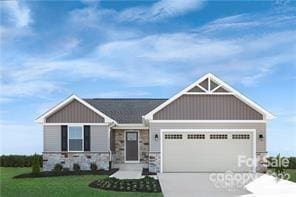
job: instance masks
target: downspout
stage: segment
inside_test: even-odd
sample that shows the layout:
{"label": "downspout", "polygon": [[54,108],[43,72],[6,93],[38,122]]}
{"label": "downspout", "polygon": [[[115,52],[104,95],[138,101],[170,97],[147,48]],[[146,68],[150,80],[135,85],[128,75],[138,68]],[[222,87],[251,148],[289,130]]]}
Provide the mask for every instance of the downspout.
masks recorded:
{"label": "downspout", "polygon": [[111,128],[112,127],[116,124],[113,122],[109,125],[108,126],[108,146],[109,158],[109,162],[112,161],[112,152],[110,146],[110,138],[111,134],[110,136]]}

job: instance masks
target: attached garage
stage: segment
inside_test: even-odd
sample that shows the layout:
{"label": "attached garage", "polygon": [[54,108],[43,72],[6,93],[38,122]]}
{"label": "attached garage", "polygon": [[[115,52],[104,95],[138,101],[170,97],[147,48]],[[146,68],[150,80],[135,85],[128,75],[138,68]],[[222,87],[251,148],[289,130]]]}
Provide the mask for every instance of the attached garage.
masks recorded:
{"label": "attached garage", "polygon": [[249,166],[245,164],[238,166],[238,160],[239,156],[243,156],[246,158],[255,158],[255,152],[256,154],[254,135],[255,131],[251,130],[210,130],[186,130],[175,130],[163,130],[161,133],[161,162],[162,172],[224,172],[228,171],[237,172],[249,172],[254,170],[256,166]]}

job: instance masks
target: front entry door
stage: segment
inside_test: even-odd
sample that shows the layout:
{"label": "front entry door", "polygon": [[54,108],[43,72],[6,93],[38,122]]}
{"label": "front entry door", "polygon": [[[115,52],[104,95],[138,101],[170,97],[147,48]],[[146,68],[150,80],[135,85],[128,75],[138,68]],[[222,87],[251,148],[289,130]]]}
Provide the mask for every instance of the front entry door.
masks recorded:
{"label": "front entry door", "polygon": [[126,132],[125,140],[126,144],[126,151],[125,149],[126,161],[129,162],[138,162],[139,158],[138,157],[138,132],[136,131],[128,131],[130,132]]}

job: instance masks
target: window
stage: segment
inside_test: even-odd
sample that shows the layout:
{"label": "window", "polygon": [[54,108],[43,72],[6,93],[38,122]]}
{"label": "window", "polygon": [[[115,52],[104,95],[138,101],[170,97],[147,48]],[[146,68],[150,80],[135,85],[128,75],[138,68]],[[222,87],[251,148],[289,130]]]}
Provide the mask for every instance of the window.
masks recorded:
{"label": "window", "polygon": [[188,134],[187,137],[187,139],[205,139],[205,134]]}
{"label": "window", "polygon": [[210,134],[210,139],[227,139],[227,134]]}
{"label": "window", "polygon": [[165,139],[182,139],[182,134],[165,134]]}
{"label": "window", "polygon": [[136,141],[137,139],[137,133],[127,133],[127,141]]}
{"label": "window", "polygon": [[232,137],[232,139],[250,139],[250,135],[248,134],[233,134]]}
{"label": "window", "polygon": [[83,127],[79,126],[69,126],[68,133],[69,131],[68,137],[69,135],[69,151],[83,151]]}

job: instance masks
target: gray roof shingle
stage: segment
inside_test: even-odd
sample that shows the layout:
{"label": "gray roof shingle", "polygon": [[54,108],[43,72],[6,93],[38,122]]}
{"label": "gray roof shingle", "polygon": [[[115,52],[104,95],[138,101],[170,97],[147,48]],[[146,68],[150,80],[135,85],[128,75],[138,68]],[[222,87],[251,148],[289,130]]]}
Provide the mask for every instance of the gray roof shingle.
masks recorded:
{"label": "gray roof shingle", "polygon": [[142,116],[153,110],[155,108],[167,100],[168,99],[161,99],[139,98],[114,98],[116,99],[110,98],[96,98],[94,99],[82,99],[84,100],[97,109],[103,113],[119,123],[142,123]]}

